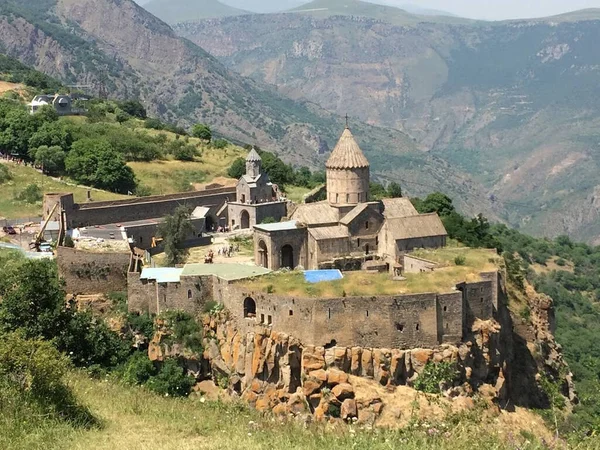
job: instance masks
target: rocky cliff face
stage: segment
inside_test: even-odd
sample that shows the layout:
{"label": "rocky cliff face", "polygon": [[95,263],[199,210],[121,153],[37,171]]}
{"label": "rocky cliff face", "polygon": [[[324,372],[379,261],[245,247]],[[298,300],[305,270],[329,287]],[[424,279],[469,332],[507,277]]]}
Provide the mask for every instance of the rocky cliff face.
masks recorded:
{"label": "rocky cliff face", "polygon": [[[546,383],[556,386],[569,405],[577,401],[568,367],[562,358],[560,346],[554,341],[552,300],[528,288],[526,295],[531,312],[531,321],[513,319],[508,309],[499,312],[498,320],[476,321],[461,346],[444,345],[429,349],[394,349],[351,347],[325,347],[306,346],[292,336],[271,331],[269,327],[258,325],[247,331],[241,331],[236,323],[225,313],[204,319],[206,346],[202,362],[195,358],[189,359],[190,370],[198,376],[212,378],[259,410],[271,410],[277,414],[306,416],[313,415],[316,419],[337,418],[369,424],[401,424],[410,419],[409,404],[420,397],[413,388],[433,363],[456,368],[453,379],[439,380],[443,405],[453,411],[474,408],[474,398],[484,398],[495,408],[513,410],[517,407],[534,408],[548,408],[553,400]],[[162,345],[165,334],[158,333],[150,347],[151,358],[159,360],[166,356],[181,353],[181,349]]]}

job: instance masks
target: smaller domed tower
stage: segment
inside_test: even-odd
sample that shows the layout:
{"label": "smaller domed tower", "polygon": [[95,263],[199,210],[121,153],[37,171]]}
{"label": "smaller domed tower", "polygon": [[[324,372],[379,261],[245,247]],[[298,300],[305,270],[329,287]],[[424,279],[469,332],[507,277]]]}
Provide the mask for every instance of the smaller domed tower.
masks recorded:
{"label": "smaller domed tower", "polygon": [[260,156],[257,152],[253,146],[246,159],[246,175],[253,178],[259,177],[261,173],[262,160]]}
{"label": "smaller domed tower", "polygon": [[339,141],[330,156],[326,164],[327,191],[328,201],[331,206],[343,206],[354,205],[368,201],[369,193],[370,169],[369,163],[365,156],[359,147],[348,127],[346,127]]}

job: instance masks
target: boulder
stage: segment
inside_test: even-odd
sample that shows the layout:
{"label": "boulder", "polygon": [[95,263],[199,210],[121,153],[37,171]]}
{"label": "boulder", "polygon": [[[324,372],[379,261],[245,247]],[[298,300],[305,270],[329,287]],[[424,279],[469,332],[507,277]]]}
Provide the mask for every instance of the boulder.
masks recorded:
{"label": "boulder", "polygon": [[304,382],[303,385],[303,389],[304,395],[308,397],[315,393],[320,392],[321,388],[326,384],[322,381],[312,377],[308,377]]}
{"label": "boulder", "polygon": [[357,376],[360,375],[361,363],[362,352],[362,348],[358,347],[353,347],[351,350],[351,354],[350,373]]}
{"label": "boulder", "polygon": [[371,349],[363,349],[361,359],[361,371],[360,375],[363,377],[373,377],[373,366],[372,353]]}
{"label": "boulder", "polygon": [[358,412],[356,402],[354,399],[348,398],[343,401],[341,406],[341,410],[340,417],[344,420],[349,420],[358,417]]}
{"label": "boulder", "polygon": [[332,386],[338,384],[347,383],[349,378],[348,375],[340,370],[333,368],[335,369],[330,369],[327,373],[327,383]]}
{"label": "boulder", "polygon": [[411,365],[414,371],[418,373],[421,373],[428,362],[432,360],[433,350],[427,349],[412,349],[411,352]]}
{"label": "boulder", "polygon": [[320,370],[315,370],[308,373],[308,376],[315,379],[323,382],[323,383],[327,382],[328,377],[328,373],[324,370],[322,369],[318,369]]}
{"label": "boulder", "polygon": [[339,400],[342,401],[348,398],[354,398],[354,390],[353,386],[348,383],[337,384],[332,390],[332,394]]}
{"label": "boulder", "polygon": [[194,391],[202,394],[209,400],[214,401],[218,400],[219,396],[220,390],[215,384],[212,380],[205,380],[196,384],[193,389]]}
{"label": "boulder", "polygon": [[306,346],[302,354],[302,367],[305,373],[315,370],[323,369],[325,367],[324,350],[322,347]]}

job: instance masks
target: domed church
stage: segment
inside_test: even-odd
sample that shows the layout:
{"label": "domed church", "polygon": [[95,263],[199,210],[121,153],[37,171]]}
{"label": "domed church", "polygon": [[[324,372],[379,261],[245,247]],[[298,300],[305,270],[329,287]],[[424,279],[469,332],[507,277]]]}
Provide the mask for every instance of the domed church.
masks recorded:
{"label": "domed church", "polygon": [[365,262],[375,260],[387,264],[391,272],[400,262],[403,254],[417,248],[438,248],[446,245],[447,232],[437,214],[419,214],[408,198],[383,199],[379,201],[369,201],[370,164],[347,126],[326,163],[327,200],[315,203],[299,204],[289,216],[289,221],[254,226],[255,260],[256,264],[272,270],[301,267],[309,270],[335,268],[350,270],[360,269]]}

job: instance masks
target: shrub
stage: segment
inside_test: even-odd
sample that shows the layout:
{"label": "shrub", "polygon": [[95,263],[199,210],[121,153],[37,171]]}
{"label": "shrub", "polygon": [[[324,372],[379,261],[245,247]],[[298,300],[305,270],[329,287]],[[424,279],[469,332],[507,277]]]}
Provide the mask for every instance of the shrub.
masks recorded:
{"label": "shrub", "polygon": [[156,376],[157,371],[152,361],[150,361],[146,352],[138,351],[133,354],[128,360],[123,371],[123,379],[126,383],[139,385],[147,382],[151,377]]}
{"label": "shrub", "polygon": [[212,133],[210,127],[204,124],[197,124],[195,125],[194,125],[191,131],[192,136],[203,140],[208,142],[211,141],[212,137]]}
{"label": "shrub", "polygon": [[34,204],[42,200],[43,196],[42,192],[39,186],[35,183],[31,183],[22,191],[16,196],[16,200],[24,202],[30,204]]}
{"label": "shrub", "polygon": [[154,321],[152,317],[148,314],[140,314],[130,313],[127,317],[127,322],[132,333],[139,333],[148,339],[152,339],[154,332]]}
{"label": "shrub", "polygon": [[426,365],[422,372],[418,377],[414,385],[415,389],[423,392],[436,394],[441,392],[440,384],[453,384],[459,375],[458,371],[455,365],[447,362],[435,363],[430,361]]}
{"label": "shrub", "polygon": [[464,266],[466,262],[466,257],[463,255],[459,255],[455,257],[454,261],[455,265],[460,266]]}
{"label": "shrub", "polygon": [[556,260],[556,264],[561,267],[567,266],[566,265],[567,263],[565,259],[561,258],[560,258]]}
{"label": "shrub", "polygon": [[66,235],[64,241],[63,245],[66,247],[73,248],[75,247],[74,241],[70,235]]}
{"label": "shrub", "polygon": [[12,176],[7,166],[3,164],[0,163],[0,184],[4,183],[12,179]]}
{"label": "shrub", "polygon": [[223,139],[216,139],[218,140],[214,140],[211,145],[216,149],[222,149],[228,146],[229,144],[229,142],[227,140]]}
{"label": "shrub", "polygon": [[172,331],[172,339],[176,342],[181,344],[185,347],[200,354],[203,352],[202,337],[203,339],[202,329],[195,319],[192,315],[183,311],[168,311],[160,315],[165,320],[166,324]]}
{"label": "shrub", "polygon": [[154,392],[162,395],[174,397],[183,397],[188,396],[195,382],[194,378],[186,374],[184,369],[180,366],[176,360],[172,359],[166,359],[158,374],[150,378],[147,383],[147,387]]}
{"label": "shrub", "polygon": [[174,151],[174,155],[177,160],[184,161],[193,161],[196,154],[196,150],[194,146],[190,145],[186,145],[178,147]]}
{"label": "shrub", "polygon": [[261,222],[261,224],[270,224],[278,222],[272,217],[265,217]]}

